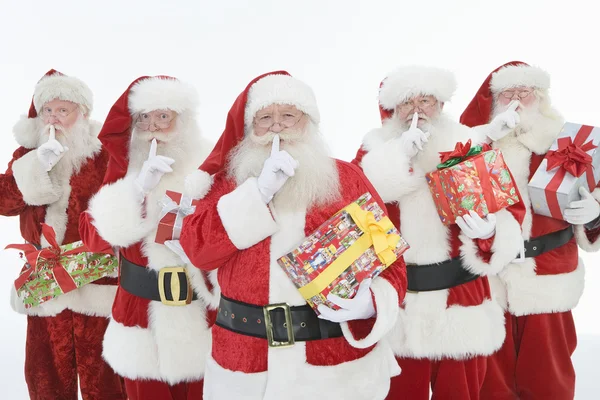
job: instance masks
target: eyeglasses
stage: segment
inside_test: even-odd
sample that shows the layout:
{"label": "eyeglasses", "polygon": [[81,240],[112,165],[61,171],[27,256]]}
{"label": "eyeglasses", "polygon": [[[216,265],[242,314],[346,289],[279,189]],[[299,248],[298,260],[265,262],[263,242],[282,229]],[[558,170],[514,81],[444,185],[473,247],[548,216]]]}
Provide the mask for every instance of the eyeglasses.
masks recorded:
{"label": "eyeglasses", "polygon": [[432,108],[437,104],[437,100],[430,98],[421,98],[410,101],[406,101],[397,106],[401,112],[406,113],[416,108],[418,108],[424,111]]}
{"label": "eyeglasses", "polygon": [[255,125],[261,128],[269,128],[277,123],[286,128],[290,128],[297,124],[304,115],[304,113],[295,114],[290,112],[282,113],[278,121],[272,114],[267,114],[260,116],[256,116],[254,120]]}
{"label": "eyeglasses", "polygon": [[[157,130],[166,129],[170,127],[172,122],[175,118],[177,114],[166,112],[162,112],[158,111],[160,112],[142,113],[140,114],[135,124],[137,128],[147,131],[153,125]],[[158,120],[153,121],[153,117]]]}
{"label": "eyeglasses", "polygon": [[65,118],[67,117],[76,110],[79,108],[77,106],[71,110],[68,109],[64,107],[60,107],[57,109],[53,111],[52,108],[48,107],[43,107],[42,114],[43,117],[46,118],[53,116],[60,118]]}
{"label": "eyeglasses", "polygon": [[519,99],[523,99],[527,97],[534,92],[530,89],[514,89],[512,90],[506,90],[501,92],[500,95],[507,99],[513,99],[516,93]]}

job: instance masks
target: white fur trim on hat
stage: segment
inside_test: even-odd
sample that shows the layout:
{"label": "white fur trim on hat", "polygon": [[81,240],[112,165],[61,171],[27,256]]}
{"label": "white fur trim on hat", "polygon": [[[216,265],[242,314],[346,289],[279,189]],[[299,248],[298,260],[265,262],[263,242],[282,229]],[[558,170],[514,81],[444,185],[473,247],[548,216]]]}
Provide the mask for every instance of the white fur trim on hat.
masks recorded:
{"label": "white fur trim on hat", "polygon": [[272,104],[288,104],[296,107],[303,112],[310,116],[313,121],[318,124],[320,120],[320,115],[315,96],[311,88],[303,82],[291,76],[278,74],[266,76],[255,83],[250,89],[248,94],[248,98],[245,110],[245,122],[246,126],[250,126],[256,113],[260,110]]}
{"label": "white fur trim on hat", "polygon": [[422,95],[431,95],[441,102],[446,102],[450,100],[456,89],[457,84],[453,73],[449,71],[435,67],[417,66],[404,66],[387,75],[383,82],[379,92],[379,103],[384,109],[393,110],[399,104],[415,96]]}
{"label": "white fur trim on hat", "polygon": [[131,113],[146,112],[163,109],[171,110],[180,113],[187,110],[193,110],[198,107],[199,101],[197,91],[192,86],[175,79],[158,77],[154,77],[141,80],[132,87],[128,98],[129,104],[129,109]]}
{"label": "white fur trim on hat", "polygon": [[527,65],[510,65],[502,68],[493,74],[490,84],[491,91],[495,93],[499,92],[505,89],[521,86],[531,87],[543,90],[549,89],[550,85],[550,77],[548,73],[540,68]]}
{"label": "white fur trim on hat", "polygon": [[89,113],[93,107],[93,95],[89,87],[82,81],[74,77],[67,76],[58,74],[54,74],[43,78],[39,81],[35,88],[33,100],[35,109],[39,112],[42,106],[46,103],[55,99],[72,102],[86,107]]}

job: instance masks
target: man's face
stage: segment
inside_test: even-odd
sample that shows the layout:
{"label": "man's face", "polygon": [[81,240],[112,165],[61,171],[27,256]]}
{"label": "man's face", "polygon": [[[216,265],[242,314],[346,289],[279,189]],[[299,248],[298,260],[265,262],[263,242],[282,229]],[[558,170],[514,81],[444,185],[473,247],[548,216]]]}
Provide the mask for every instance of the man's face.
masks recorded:
{"label": "man's face", "polygon": [[401,121],[406,122],[410,124],[414,113],[417,112],[419,116],[418,124],[417,125],[420,129],[427,121],[436,117],[439,115],[441,109],[441,105],[435,97],[430,95],[421,95],[419,96],[415,96],[396,106],[395,113]]}
{"label": "man's face", "polygon": [[155,110],[139,114],[136,119],[135,125],[139,133],[148,138],[149,141],[155,138],[160,141],[166,141],[168,134],[172,133],[175,130],[177,113],[171,110]]}
{"label": "man's face", "polygon": [[69,101],[55,99],[48,102],[43,105],[40,115],[45,125],[52,124],[60,130],[61,126],[64,130],[68,130],[73,127],[78,120],[81,113],[77,104]]}
{"label": "man's face", "polygon": [[533,87],[520,86],[518,87],[506,89],[498,94],[497,101],[499,105],[505,108],[514,100],[520,102],[520,106],[517,110],[520,108],[528,108],[535,104],[537,99]]}
{"label": "man's face", "polygon": [[258,137],[263,137],[269,133],[276,134],[286,133],[289,134],[301,134],[305,129],[308,119],[304,113],[292,105],[278,104],[273,104],[258,111],[255,115],[253,121],[253,127],[254,135]]}

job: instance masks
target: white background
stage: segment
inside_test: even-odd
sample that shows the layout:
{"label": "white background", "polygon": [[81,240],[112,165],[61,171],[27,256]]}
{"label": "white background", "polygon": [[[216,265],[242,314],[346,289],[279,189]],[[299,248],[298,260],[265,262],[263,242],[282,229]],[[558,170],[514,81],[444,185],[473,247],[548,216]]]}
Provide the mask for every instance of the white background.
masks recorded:
{"label": "white background", "polygon": [[[552,74],[552,99],[567,120],[600,126],[600,109],[597,55],[598,41],[597,16],[590,7],[593,2],[572,0],[551,5],[549,1],[441,1],[336,1],[314,0],[292,1],[156,1],[102,1],[97,2],[71,1],[53,2],[0,0],[2,19],[0,26],[0,165],[6,165],[16,145],[10,131],[20,115],[27,112],[35,83],[50,67],[82,79],[95,91],[94,118],[101,120],[132,80],[142,75],[167,74],[195,84],[201,97],[200,122],[205,135],[215,141],[222,131],[228,109],[237,95],[256,75],[282,68],[314,87],[322,115],[322,130],[336,157],[350,161],[366,131],[380,125],[376,99],[379,82],[387,72],[402,64],[422,64],[443,67],[455,72],[459,86],[453,101],[446,106],[447,111],[457,118],[489,72],[507,61],[518,60],[541,66]],[[13,313],[8,305],[9,289],[21,266],[14,251],[1,251],[0,256],[0,397],[6,399],[27,399],[23,373],[25,318]],[[600,323],[595,305],[600,304],[599,255],[582,254],[588,269],[586,291],[575,313],[580,342],[574,358],[578,375],[576,399],[596,399],[597,376],[594,360],[600,357]],[[0,246],[20,242],[17,219],[0,217]]]}

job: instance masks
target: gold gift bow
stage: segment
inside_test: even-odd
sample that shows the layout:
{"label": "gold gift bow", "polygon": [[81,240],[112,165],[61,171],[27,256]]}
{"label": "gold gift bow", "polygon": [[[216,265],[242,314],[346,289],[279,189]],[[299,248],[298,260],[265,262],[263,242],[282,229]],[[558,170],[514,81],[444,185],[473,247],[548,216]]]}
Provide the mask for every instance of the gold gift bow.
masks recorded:
{"label": "gold gift bow", "polygon": [[389,217],[384,217],[379,221],[376,220],[372,212],[364,210],[355,202],[342,209],[350,215],[358,227],[363,231],[363,235],[312,281],[306,285],[298,289],[303,298],[309,299],[319,294],[334,280],[339,276],[368,249],[373,246],[375,252],[382,263],[387,267],[391,265],[397,259],[396,255],[393,251],[400,239],[398,234],[387,234],[394,227]]}

